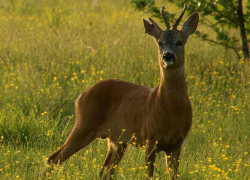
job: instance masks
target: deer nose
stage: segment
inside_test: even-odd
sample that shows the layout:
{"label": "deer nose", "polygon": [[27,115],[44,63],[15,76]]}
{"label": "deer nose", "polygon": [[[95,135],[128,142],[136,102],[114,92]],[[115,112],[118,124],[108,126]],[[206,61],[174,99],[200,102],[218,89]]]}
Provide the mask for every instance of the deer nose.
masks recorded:
{"label": "deer nose", "polygon": [[173,53],[169,52],[165,52],[163,55],[163,59],[166,61],[175,61],[175,57]]}

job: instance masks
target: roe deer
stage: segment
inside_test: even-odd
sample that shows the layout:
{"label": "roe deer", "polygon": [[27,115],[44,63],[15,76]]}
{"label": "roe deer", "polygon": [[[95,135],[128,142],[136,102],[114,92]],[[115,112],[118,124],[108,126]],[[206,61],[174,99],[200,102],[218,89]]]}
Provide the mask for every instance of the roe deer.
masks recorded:
{"label": "roe deer", "polygon": [[59,150],[50,156],[48,162],[55,164],[62,163],[75,153],[88,145],[97,138],[108,139],[108,149],[105,161],[100,175],[102,179],[110,179],[114,173],[114,166],[120,162],[128,145],[132,141],[140,146],[146,146],[146,156],[147,172],[149,177],[153,177],[155,157],[158,152],[164,151],[167,165],[171,168],[170,173],[171,179],[176,179],[178,171],[180,153],[183,142],[187,135],[191,127],[192,121],[192,109],[187,90],[184,64],[185,64],[184,48],[189,36],[194,33],[198,25],[199,17],[197,12],[193,13],[184,24],[181,30],[177,30],[177,26],[182,18],[185,11],[185,7],[173,26],[172,31],[168,21],[164,14],[163,7],[161,13],[168,29],[162,30],[157,23],[150,18],[150,22],[143,18],[146,33],[154,37],[159,49],[158,54],[161,80],[159,86],[153,89],[135,84],[118,80],[104,80],[97,83],[80,94],[75,103],[75,124],[71,133],[66,141]]}

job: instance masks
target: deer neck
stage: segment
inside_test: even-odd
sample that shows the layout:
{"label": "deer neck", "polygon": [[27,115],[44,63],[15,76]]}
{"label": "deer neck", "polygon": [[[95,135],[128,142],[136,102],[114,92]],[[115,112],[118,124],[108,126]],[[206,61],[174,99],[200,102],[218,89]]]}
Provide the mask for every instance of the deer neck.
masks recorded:
{"label": "deer neck", "polygon": [[179,91],[180,93],[181,94],[186,95],[187,93],[187,87],[185,73],[185,69],[184,60],[182,63],[177,66],[179,67],[174,67],[166,68],[160,67],[160,74],[161,78],[160,83],[158,90],[158,97],[163,98],[170,98],[172,99]]}

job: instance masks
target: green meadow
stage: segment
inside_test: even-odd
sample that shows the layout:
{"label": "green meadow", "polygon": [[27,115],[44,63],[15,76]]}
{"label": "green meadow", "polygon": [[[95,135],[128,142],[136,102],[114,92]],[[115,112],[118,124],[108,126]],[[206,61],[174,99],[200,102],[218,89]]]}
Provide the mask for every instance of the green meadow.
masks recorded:
{"label": "green meadow", "polygon": [[[116,1],[110,0],[101,0],[97,1],[87,0],[51,0],[10,0],[0,2],[0,180],[35,180],[46,167],[46,158],[59,148],[66,139],[74,124],[74,101],[82,91],[101,80],[109,78],[115,78],[155,88],[159,83],[160,78],[156,44],[153,38],[144,33],[142,18],[149,18],[150,14],[134,11],[129,2],[125,0]],[[192,35],[186,46],[186,74],[188,86],[188,92],[192,102],[193,110],[193,125],[183,147],[181,155],[179,180],[230,180],[250,180],[250,68],[248,62],[239,61],[233,52],[222,47],[209,44]],[[61,166],[56,166],[52,172],[47,174],[46,179],[98,179],[100,170],[107,151],[107,144],[105,140],[96,140],[87,147],[77,153]],[[136,148],[130,145],[122,161],[116,168],[115,179],[133,180],[146,178],[144,161],[145,149]],[[154,179],[168,179],[168,172],[163,154],[159,153],[156,160]],[[179,14],[181,10],[168,4],[168,10]],[[198,26],[199,30],[207,30],[202,26]],[[180,25],[188,18],[187,13]],[[160,23],[161,27],[165,28],[164,24]]]}

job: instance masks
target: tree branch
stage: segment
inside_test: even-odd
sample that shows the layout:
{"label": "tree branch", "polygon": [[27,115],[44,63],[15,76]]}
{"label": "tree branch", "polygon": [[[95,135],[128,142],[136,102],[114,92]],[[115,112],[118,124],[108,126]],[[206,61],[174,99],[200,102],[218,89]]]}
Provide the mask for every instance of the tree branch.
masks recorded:
{"label": "tree branch", "polygon": [[204,38],[202,39],[205,41],[207,41],[214,44],[221,45],[227,48],[234,50],[234,51],[236,54],[239,60],[240,58],[241,60],[241,57],[239,53],[238,52],[240,49],[236,47],[232,46],[229,45],[222,42],[218,42],[210,39]]}

